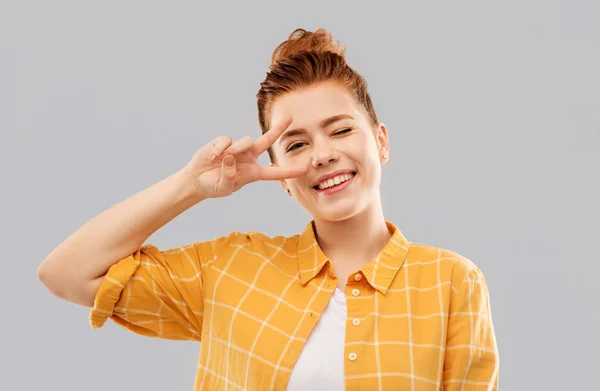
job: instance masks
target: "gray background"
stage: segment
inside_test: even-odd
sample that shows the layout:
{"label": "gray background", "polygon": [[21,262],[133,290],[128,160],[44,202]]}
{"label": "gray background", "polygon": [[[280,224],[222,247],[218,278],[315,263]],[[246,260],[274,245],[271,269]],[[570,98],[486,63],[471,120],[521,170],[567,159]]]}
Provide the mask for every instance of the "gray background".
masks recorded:
{"label": "gray background", "polygon": [[[192,390],[200,345],[142,338],[109,323],[99,331],[88,327],[88,309],[52,297],[36,279],[36,267],[53,248],[90,218],[119,201],[159,181],[185,165],[196,149],[219,134],[259,136],[255,95],[265,75],[273,49],[296,27],[329,29],[347,48],[347,61],[366,77],[380,119],[388,125],[391,141],[391,164],[384,166],[383,191],[385,217],[397,224],[409,240],[447,248],[465,255],[478,264],[487,277],[501,358],[501,390],[582,390],[598,384],[599,349],[600,174],[600,8],[598,1],[429,2],[391,4],[291,2],[220,3],[125,1],[84,2],[0,1],[0,129],[2,277],[1,365],[0,390]],[[232,232],[253,229],[273,235],[298,233],[311,217],[274,183],[251,184],[227,199],[211,200],[194,207],[153,235],[148,241],[166,249]]]}

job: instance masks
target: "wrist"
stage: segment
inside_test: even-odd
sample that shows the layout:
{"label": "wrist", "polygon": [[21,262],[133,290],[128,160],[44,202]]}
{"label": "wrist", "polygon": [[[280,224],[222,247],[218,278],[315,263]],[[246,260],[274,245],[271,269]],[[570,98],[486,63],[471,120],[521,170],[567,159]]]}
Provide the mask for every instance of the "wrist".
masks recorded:
{"label": "wrist", "polygon": [[180,194],[182,198],[182,202],[195,204],[202,201],[207,198],[202,194],[199,188],[195,177],[189,172],[184,168],[175,173],[174,176],[177,178],[178,188],[180,190]]}

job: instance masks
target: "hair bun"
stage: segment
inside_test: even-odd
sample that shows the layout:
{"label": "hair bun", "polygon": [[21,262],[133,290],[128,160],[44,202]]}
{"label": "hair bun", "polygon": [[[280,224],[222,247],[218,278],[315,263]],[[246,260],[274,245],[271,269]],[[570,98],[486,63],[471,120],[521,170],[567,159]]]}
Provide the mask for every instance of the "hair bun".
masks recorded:
{"label": "hair bun", "polygon": [[332,52],[344,58],[346,48],[333,38],[331,34],[322,27],[313,32],[298,28],[291,33],[288,39],[280,44],[275,50],[272,55],[271,64],[274,65],[282,60],[300,52],[305,51],[320,53],[325,52]]}

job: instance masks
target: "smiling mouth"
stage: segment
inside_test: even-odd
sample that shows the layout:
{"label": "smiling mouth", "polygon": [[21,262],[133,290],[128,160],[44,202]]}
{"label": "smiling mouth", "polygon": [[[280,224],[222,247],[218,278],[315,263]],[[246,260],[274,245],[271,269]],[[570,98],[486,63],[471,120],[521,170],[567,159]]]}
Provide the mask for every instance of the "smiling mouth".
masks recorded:
{"label": "smiling mouth", "polygon": [[357,172],[356,171],[352,171],[348,177],[344,180],[337,183],[336,182],[332,180],[326,181],[321,184],[313,186],[313,190],[314,189],[318,191],[323,191],[333,189],[349,181],[356,176]]}

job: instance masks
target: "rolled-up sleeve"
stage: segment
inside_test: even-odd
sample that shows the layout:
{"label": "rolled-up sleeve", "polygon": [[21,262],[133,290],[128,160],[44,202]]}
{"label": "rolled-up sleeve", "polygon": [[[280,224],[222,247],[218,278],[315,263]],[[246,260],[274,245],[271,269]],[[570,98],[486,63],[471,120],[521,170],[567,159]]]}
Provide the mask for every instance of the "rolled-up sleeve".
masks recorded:
{"label": "rolled-up sleeve", "polygon": [[489,295],[485,277],[479,269],[475,268],[462,275],[457,284],[453,283],[448,322],[445,360],[444,365],[444,390],[482,390],[494,391],[498,390],[499,376],[499,357],[496,339],[492,320]]}
{"label": "rolled-up sleeve", "polygon": [[162,251],[151,245],[145,245],[132,254],[113,265],[106,274],[96,295],[89,317],[90,326],[96,329],[102,327],[108,318],[112,319],[115,323],[137,334],[149,337],[177,340],[201,340],[204,304],[203,302],[202,257],[199,253],[199,246],[193,244]]}

